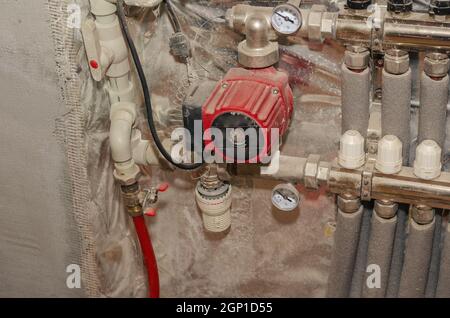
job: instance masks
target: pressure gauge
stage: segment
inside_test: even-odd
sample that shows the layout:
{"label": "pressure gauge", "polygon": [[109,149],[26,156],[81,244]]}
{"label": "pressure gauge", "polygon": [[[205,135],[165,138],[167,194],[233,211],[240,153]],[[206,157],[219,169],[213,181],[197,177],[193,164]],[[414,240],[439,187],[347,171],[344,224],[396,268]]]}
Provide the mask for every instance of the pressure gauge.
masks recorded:
{"label": "pressure gauge", "polygon": [[275,207],[282,211],[289,212],[295,210],[298,206],[300,201],[299,194],[297,190],[294,185],[289,183],[287,184],[281,184],[275,187],[272,192],[272,202]]}
{"label": "pressure gauge", "polygon": [[300,10],[296,7],[290,4],[282,4],[274,8],[273,13],[271,18],[271,22],[273,27],[278,33],[286,35],[291,35],[297,32],[301,28],[302,24],[302,16]]}

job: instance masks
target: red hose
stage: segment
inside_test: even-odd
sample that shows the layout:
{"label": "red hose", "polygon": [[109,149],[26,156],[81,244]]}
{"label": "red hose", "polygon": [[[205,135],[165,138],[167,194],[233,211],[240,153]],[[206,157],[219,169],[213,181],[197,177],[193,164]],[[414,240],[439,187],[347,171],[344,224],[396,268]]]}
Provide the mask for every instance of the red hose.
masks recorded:
{"label": "red hose", "polygon": [[147,270],[149,293],[149,298],[159,298],[160,291],[158,270],[157,263],[152,244],[151,240],[145,221],[144,216],[133,217],[133,220],[138,238],[140,243],[145,265]]}

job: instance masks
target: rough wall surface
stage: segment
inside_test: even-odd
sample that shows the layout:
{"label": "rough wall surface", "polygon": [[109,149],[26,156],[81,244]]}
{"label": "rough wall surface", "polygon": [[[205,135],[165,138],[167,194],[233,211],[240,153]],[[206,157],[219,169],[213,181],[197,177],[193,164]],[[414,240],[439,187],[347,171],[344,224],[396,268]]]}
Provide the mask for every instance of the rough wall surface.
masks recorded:
{"label": "rough wall surface", "polygon": [[62,100],[55,67],[54,49],[45,0],[20,0],[16,1],[0,0],[0,29],[2,34],[0,42],[0,91],[1,99],[0,134],[0,158],[1,162],[0,175],[2,182],[0,193],[0,297],[45,297],[84,296],[83,289],[68,289],[66,285],[66,267],[70,264],[80,264],[80,236],[72,211],[72,191],[68,182],[69,175],[63,139],[57,137],[57,119],[62,118],[67,111]]}

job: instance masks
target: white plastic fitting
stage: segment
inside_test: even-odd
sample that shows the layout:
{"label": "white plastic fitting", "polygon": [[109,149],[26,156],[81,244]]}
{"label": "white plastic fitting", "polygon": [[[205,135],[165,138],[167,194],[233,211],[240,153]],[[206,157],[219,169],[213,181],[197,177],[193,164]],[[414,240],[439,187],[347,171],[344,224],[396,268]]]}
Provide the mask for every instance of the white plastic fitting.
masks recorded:
{"label": "white plastic fitting", "polygon": [[231,225],[231,208],[232,200],[231,195],[232,191],[231,184],[228,189],[227,193],[222,196],[215,198],[204,197],[197,189],[196,194],[196,200],[199,208],[202,213],[202,217],[204,226],[207,231],[217,233],[223,232],[227,230]]}
{"label": "white plastic fitting", "polygon": [[376,169],[385,174],[394,174],[400,172],[402,168],[402,160],[403,162],[402,153],[402,143],[399,138],[393,135],[385,135],[378,143],[378,149],[377,160],[375,165]]}
{"label": "white plastic fitting", "polygon": [[364,165],[365,161],[364,140],[362,136],[358,131],[354,130],[350,130],[345,132],[342,136],[340,140],[340,149],[338,159],[338,163],[343,167],[349,169],[355,169],[359,168]]}
{"label": "white plastic fitting", "polygon": [[435,141],[431,140],[424,140],[416,149],[416,157],[414,163],[414,174],[421,179],[430,180],[438,177],[441,173],[442,164],[441,163],[441,153],[442,151],[440,147]]}
{"label": "white plastic fitting", "polygon": [[110,131],[110,142],[113,160],[120,163],[128,161],[132,159],[132,153],[131,142],[132,130],[136,117],[135,104],[127,102],[116,103],[111,106],[111,113],[110,118],[111,122]]}

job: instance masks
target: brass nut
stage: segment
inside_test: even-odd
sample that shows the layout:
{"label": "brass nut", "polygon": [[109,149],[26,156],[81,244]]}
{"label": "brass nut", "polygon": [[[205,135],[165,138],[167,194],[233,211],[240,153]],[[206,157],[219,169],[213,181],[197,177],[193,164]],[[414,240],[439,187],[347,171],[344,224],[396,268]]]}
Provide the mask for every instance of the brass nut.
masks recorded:
{"label": "brass nut", "polygon": [[433,221],[434,217],[434,211],[431,207],[423,205],[413,205],[411,209],[412,217],[415,222],[421,225],[429,224]]}
{"label": "brass nut", "polygon": [[323,162],[323,161],[319,163],[319,164],[317,173],[316,178],[319,185],[327,184],[331,168],[331,164],[328,162]]}
{"label": "brass nut", "polygon": [[396,214],[398,209],[398,204],[390,201],[375,200],[374,209],[378,216],[384,219],[389,219],[393,218]]}
{"label": "brass nut", "polygon": [[343,212],[346,213],[353,213],[357,212],[360,208],[361,206],[361,202],[359,198],[343,197],[345,196],[339,195],[337,201],[338,208]]}
{"label": "brass nut", "polygon": [[327,39],[329,38],[333,38],[335,33],[335,22],[337,15],[333,13],[329,12],[325,12],[322,14],[321,21],[321,38]]}
{"label": "brass nut", "polygon": [[410,64],[408,52],[401,50],[395,49],[391,49],[385,52],[384,63],[384,68],[386,72],[392,74],[396,75],[400,75],[406,73],[409,69],[409,64]]}
{"label": "brass nut", "polygon": [[318,189],[319,185],[317,179],[318,167],[319,169],[320,156],[318,155],[310,155],[307,159],[304,171],[304,179],[305,187],[312,189]]}
{"label": "brass nut", "polygon": [[268,67],[275,64],[279,61],[279,50],[278,43],[274,42],[269,42],[265,47],[256,49],[250,48],[247,44],[247,40],[243,40],[238,46],[238,59],[240,64],[246,67],[251,68],[263,68]]}
{"label": "brass nut", "polygon": [[345,52],[344,57],[344,62],[346,66],[350,69],[355,70],[363,70],[367,68],[369,64],[370,57],[370,53],[368,49],[364,47],[360,46],[349,46]]}
{"label": "brass nut", "polygon": [[309,13],[308,20],[308,39],[311,41],[322,43],[324,39],[323,39],[321,30],[322,28],[322,16],[323,12],[319,11],[312,11]]}
{"label": "brass nut", "polygon": [[424,72],[430,77],[432,77],[441,78],[446,76],[449,70],[449,59],[447,55],[446,54],[438,53],[428,53],[425,58],[424,61]]}

